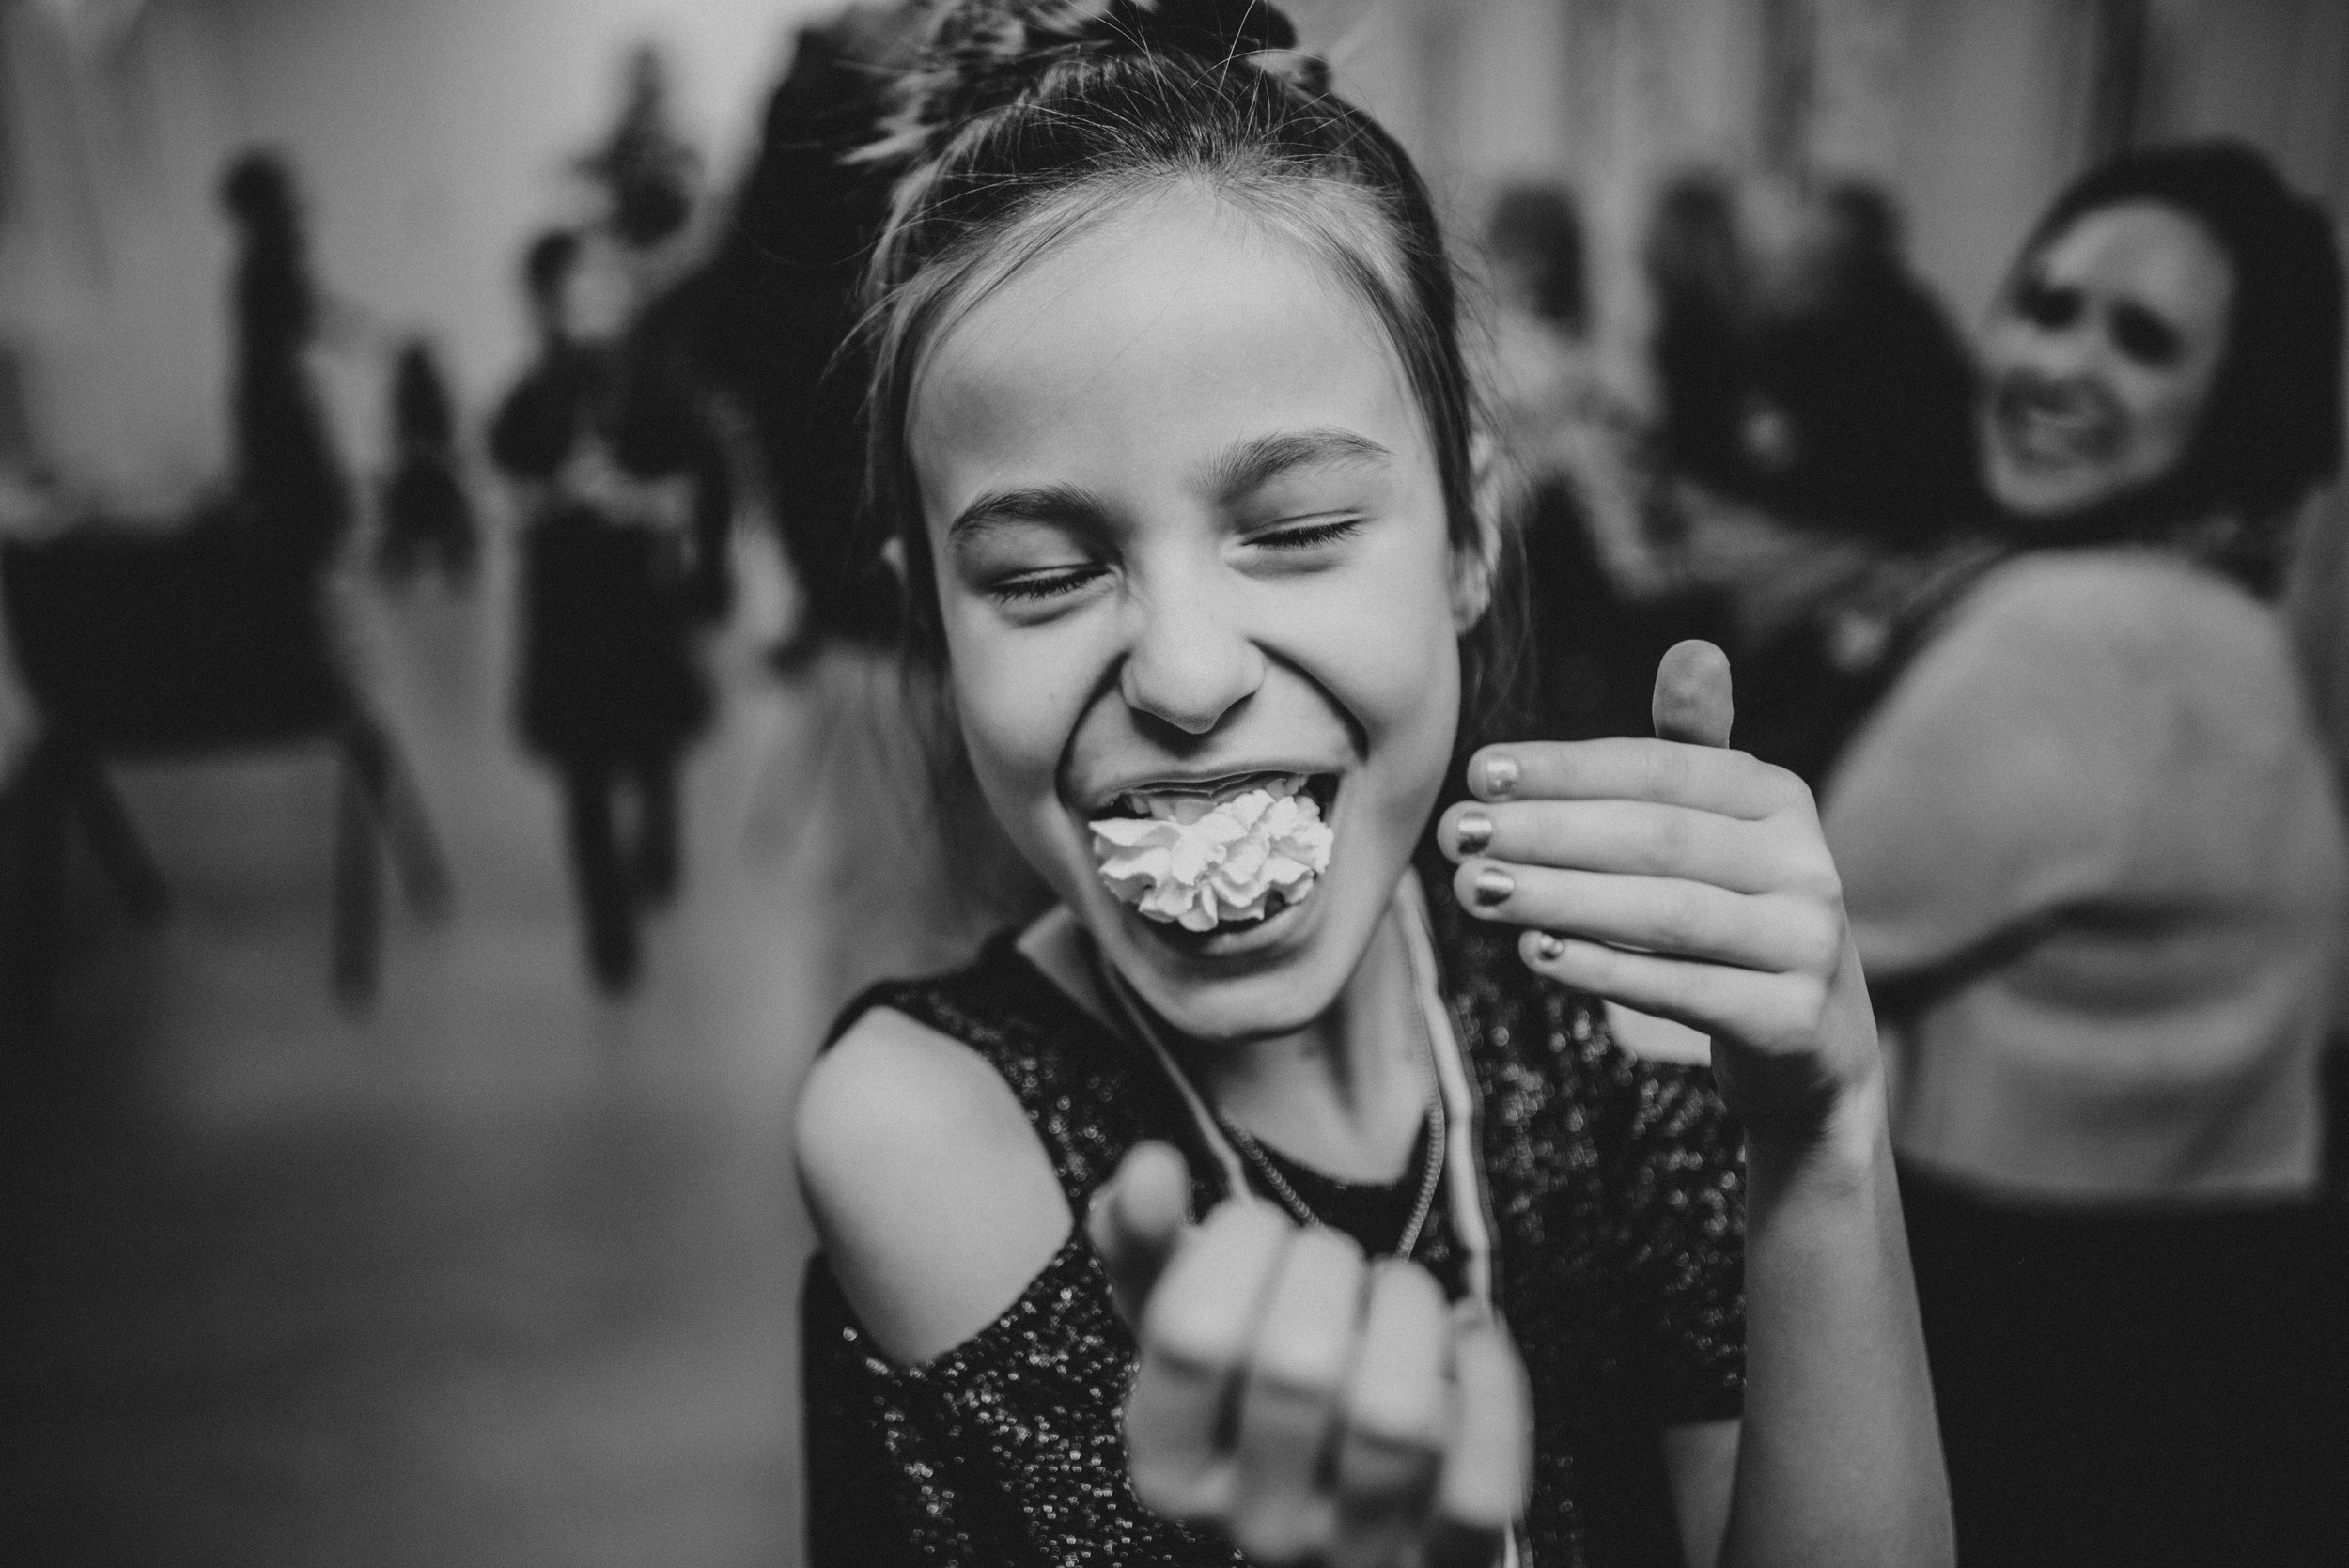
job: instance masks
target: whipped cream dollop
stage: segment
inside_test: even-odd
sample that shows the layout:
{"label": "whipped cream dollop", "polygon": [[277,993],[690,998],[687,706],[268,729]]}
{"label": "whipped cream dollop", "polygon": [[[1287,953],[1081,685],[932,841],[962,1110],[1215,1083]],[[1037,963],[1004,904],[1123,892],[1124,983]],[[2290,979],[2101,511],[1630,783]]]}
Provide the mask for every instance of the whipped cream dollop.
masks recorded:
{"label": "whipped cream dollop", "polygon": [[1126,796],[1124,803],[1147,815],[1105,817],[1089,823],[1102,878],[1114,893],[1146,918],[1198,932],[1267,915],[1275,893],[1293,905],[1308,896],[1329,863],[1333,835],[1315,800],[1303,792],[1301,777],[1245,788],[1225,800],[1187,794]]}

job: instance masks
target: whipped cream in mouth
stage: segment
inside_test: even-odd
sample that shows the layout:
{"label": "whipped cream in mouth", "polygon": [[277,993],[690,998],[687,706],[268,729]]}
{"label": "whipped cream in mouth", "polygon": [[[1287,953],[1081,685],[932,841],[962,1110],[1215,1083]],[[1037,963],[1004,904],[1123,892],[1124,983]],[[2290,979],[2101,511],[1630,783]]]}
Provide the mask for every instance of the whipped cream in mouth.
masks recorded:
{"label": "whipped cream in mouth", "polygon": [[1089,822],[1101,879],[1116,896],[1146,919],[1198,933],[1260,921],[1308,897],[1329,864],[1334,834],[1323,815],[1323,800],[1334,794],[1335,776],[1261,773],[1194,784],[1168,784],[1121,793],[1115,800],[1116,814]]}

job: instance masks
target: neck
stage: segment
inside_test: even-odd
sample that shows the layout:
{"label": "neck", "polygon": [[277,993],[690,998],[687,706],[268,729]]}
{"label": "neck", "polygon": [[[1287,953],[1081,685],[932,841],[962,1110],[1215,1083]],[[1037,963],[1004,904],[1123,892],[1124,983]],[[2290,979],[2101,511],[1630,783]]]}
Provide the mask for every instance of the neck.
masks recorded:
{"label": "neck", "polygon": [[1346,985],[1330,1009],[1296,1033],[1228,1046],[1176,1048],[1208,1100],[1235,1124],[1286,1154],[1328,1174],[1356,1181],[1392,1181],[1403,1172],[1424,1117],[1432,1068],[1413,991],[1408,956],[1396,914],[1390,909]]}
{"label": "neck", "polygon": [[[1403,1176],[1425,1117],[1433,1073],[1403,932],[1391,908],[1335,1002],[1307,1026],[1289,1034],[1208,1045],[1169,1033],[1165,1042],[1211,1107],[1259,1141],[1325,1174],[1349,1181],[1388,1183]],[[1022,950],[1090,1011],[1121,1032],[1127,1027],[1121,1010],[1094,983],[1079,923],[1063,907],[1043,917],[1021,939]]]}

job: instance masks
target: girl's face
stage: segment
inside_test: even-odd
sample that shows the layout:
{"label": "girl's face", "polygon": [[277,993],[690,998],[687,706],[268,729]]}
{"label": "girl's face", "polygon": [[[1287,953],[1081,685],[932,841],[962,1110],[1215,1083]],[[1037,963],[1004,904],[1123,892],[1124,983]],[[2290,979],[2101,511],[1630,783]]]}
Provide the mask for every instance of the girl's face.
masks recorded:
{"label": "girl's face", "polygon": [[[941,337],[918,375],[908,434],[936,577],[957,718],[981,786],[1013,839],[1156,1012],[1191,1038],[1233,1041],[1292,1032],[1326,1011],[1359,963],[1428,818],[1452,753],[1460,698],[1456,636],[1482,608],[1481,577],[1451,549],[1436,458],[1395,356],[1371,315],[1296,249],[1206,198],[1167,195],[1062,243],[993,291]],[[1335,832],[1330,866],[1310,895],[1256,922],[1197,934],[1143,918],[1101,883],[1088,827],[1132,795],[1190,790],[1228,795],[1251,779],[1303,774]]]}
{"label": "girl's face", "polygon": [[2193,442],[2225,349],[2233,287],[2232,267],[2199,222],[2159,203],[2135,202],[2090,211],[2053,238],[2023,264],[2011,289],[1995,309],[1984,342],[1983,445],[1991,493],[2012,514],[2037,521],[2068,518],[2156,485],[2179,468]]}

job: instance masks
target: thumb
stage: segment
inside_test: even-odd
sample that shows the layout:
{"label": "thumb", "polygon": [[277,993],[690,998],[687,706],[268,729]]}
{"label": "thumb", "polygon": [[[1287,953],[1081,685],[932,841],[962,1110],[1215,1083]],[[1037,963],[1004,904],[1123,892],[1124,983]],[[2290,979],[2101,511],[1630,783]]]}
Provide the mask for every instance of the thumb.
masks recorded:
{"label": "thumb", "polygon": [[1106,1270],[1118,1309],[1129,1326],[1139,1326],[1148,1296],[1188,1227],[1189,1172],[1181,1156],[1166,1142],[1143,1141],[1128,1153],[1112,1178],[1095,1193],[1087,1212],[1086,1234]]}
{"label": "thumb", "polygon": [[1712,643],[1688,639],[1673,645],[1660,660],[1652,702],[1652,718],[1657,736],[1661,739],[1715,747],[1729,746],[1733,717],[1731,671],[1727,656]]}

